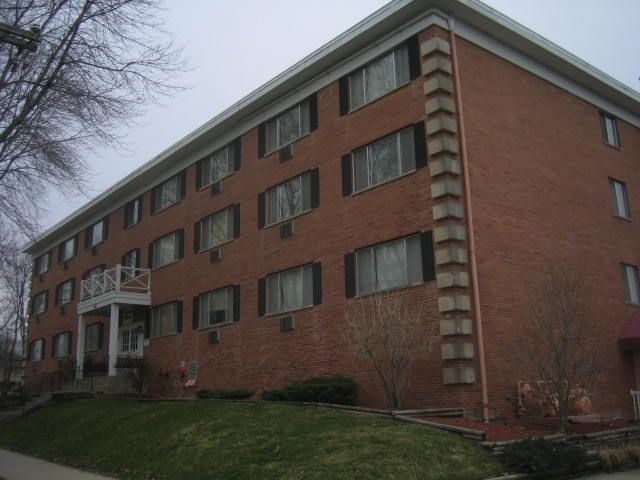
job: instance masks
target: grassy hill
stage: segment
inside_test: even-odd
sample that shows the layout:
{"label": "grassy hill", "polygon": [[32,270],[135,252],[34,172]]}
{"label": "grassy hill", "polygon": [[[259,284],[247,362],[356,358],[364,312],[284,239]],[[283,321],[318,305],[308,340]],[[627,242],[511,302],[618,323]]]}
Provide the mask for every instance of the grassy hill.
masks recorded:
{"label": "grassy hill", "polygon": [[385,419],[357,416],[342,411],[263,403],[167,402],[149,402],[94,400],[78,400],[43,409],[0,428],[0,447],[124,479],[252,479],[403,479],[429,479],[466,480],[487,478],[500,472],[498,463],[475,445],[454,435]]}

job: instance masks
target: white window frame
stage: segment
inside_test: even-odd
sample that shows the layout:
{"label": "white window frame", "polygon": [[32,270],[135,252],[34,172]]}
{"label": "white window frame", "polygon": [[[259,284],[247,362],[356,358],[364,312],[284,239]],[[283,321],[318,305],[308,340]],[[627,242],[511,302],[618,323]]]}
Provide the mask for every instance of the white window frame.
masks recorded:
{"label": "white window frame", "polygon": [[[154,214],[166,209],[180,202],[182,198],[182,187],[181,174],[177,174],[158,185],[154,188]],[[172,199],[168,198],[165,201],[165,190],[168,190],[170,184],[175,183],[175,198]]]}
{"label": "white window frame", "polygon": [[[305,100],[288,109],[265,123],[265,156],[295,142],[311,132],[311,116],[310,99]],[[281,141],[281,127],[282,119],[288,115],[297,109],[298,126],[298,130],[294,138],[287,141]],[[306,114],[307,118],[302,117]],[[275,140],[273,137],[275,134]]]}
{"label": "white window frame", "polygon": [[[368,295],[374,293],[399,289],[421,284],[424,283],[424,276],[422,258],[421,238],[420,234],[416,234],[405,237],[381,243],[356,250],[355,254],[356,276],[355,274],[356,288],[356,295]],[[404,255],[402,266],[403,272],[403,280],[396,284],[385,287],[380,286],[380,280],[377,276],[377,255],[379,250],[397,244],[402,244],[402,251]],[[367,256],[370,263],[366,266],[369,270],[376,278],[370,279],[368,283],[373,287],[366,289],[361,280],[365,267],[362,263],[366,261]],[[420,253],[418,258],[409,258],[410,252],[408,245],[410,241],[415,243],[412,247],[413,251]],[[414,265],[414,271],[410,273],[416,275],[414,279],[410,279],[409,266]]]}
{"label": "white window frame", "polygon": [[[198,327],[202,329],[219,326],[233,322],[234,314],[234,289],[232,285],[221,289],[214,290],[200,294],[198,298]],[[224,311],[224,320],[218,322],[214,313]]]}
{"label": "white window frame", "polygon": [[[235,144],[233,142],[214,152],[201,161],[200,174],[200,189],[204,189],[212,184],[221,180],[233,174],[235,170]],[[226,164],[226,171],[217,178],[213,175],[217,170],[213,168],[216,163]]]}
{"label": "white window frame", "polygon": [[[177,230],[157,239],[153,243],[153,259],[152,268],[155,269],[160,268],[180,260],[180,230]],[[164,259],[162,245],[165,243],[173,242],[173,254],[171,259]],[[163,262],[159,261],[161,260],[166,260]]]}
{"label": "white window frame", "polygon": [[[235,222],[234,207],[231,206],[214,213],[202,219],[199,223],[199,252],[205,251],[217,247],[234,239],[234,232]],[[225,237],[223,240],[215,241],[214,235],[211,235],[211,230],[217,221],[224,224],[225,232]],[[208,236],[209,241],[206,241]]]}
{"label": "white window frame", "polygon": [[609,179],[610,185],[611,199],[613,212],[615,216],[626,219],[630,219],[630,214],[626,183],[611,178]]}
{"label": "white window frame", "polygon": [[[361,67],[349,75],[349,107],[350,111],[356,110],[396,90],[401,87],[410,83],[411,79],[409,62],[410,62],[408,45],[403,44]],[[367,76],[372,67],[379,65],[387,60],[390,56],[392,60],[393,76],[393,86],[372,98],[367,90]],[[361,95],[354,95],[354,80],[357,75],[361,77],[362,92],[361,96],[363,100],[360,104],[354,105],[353,100]],[[406,54],[405,63],[407,70],[404,74],[406,75],[406,80],[399,79],[398,64],[398,56],[402,54]]]}
{"label": "white window frame", "polygon": [[620,143],[617,125],[617,119],[611,115],[603,112],[601,114],[602,118],[603,132],[603,139],[606,144],[612,146],[616,148],[620,148]]}
{"label": "white window frame", "polygon": [[125,228],[129,228],[137,224],[141,221],[142,216],[141,207],[142,197],[137,197],[126,204],[124,211],[125,217]]}
{"label": "white window frame", "polygon": [[40,276],[43,275],[50,270],[51,266],[51,251],[50,251],[36,258],[36,275]]}
{"label": "white window frame", "polygon": [[31,347],[29,354],[29,358],[30,362],[39,362],[43,360],[44,356],[44,339],[40,338],[32,342]]}
{"label": "white window frame", "polygon": [[[38,315],[44,313],[47,309],[47,297],[48,291],[43,291],[33,296],[33,315]],[[41,309],[38,309],[38,302],[43,298],[42,302]]]}
{"label": "white window frame", "polygon": [[[172,302],[157,306],[152,308],[151,315],[150,330],[150,338],[159,338],[177,334],[178,326],[178,301]],[[168,319],[171,323],[171,328],[165,332],[160,328],[162,324],[158,322],[158,315],[169,314],[172,318]]]}
{"label": "white window frame", "polygon": [[[311,172],[308,171],[279,184],[267,190],[265,194],[265,226],[274,225],[292,218],[299,216],[312,210],[311,189],[312,191],[311,178]],[[283,211],[282,204],[288,196],[286,191],[289,185],[299,181],[300,195],[300,205],[298,210],[287,215]],[[271,219],[270,210],[271,200],[275,194],[275,203],[277,210],[275,213],[275,219]],[[307,207],[304,203],[308,203]]]}
{"label": "white window frame", "polygon": [[72,259],[76,256],[77,248],[77,236],[74,236],[64,241],[61,245],[60,250],[62,254],[59,260],[63,263],[68,261]]}
{"label": "white window frame", "polygon": [[638,273],[638,266],[622,263],[621,268],[624,292],[625,302],[636,305],[640,305],[640,281]]}
{"label": "white window frame", "polygon": [[[52,345],[54,358],[61,358],[70,355],[72,350],[71,341],[71,332],[63,332],[58,334],[54,335]],[[67,351],[65,352],[60,352],[61,348]]]}
{"label": "white window frame", "polygon": [[89,227],[86,232],[87,236],[87,243],[86,247],[91,248],[101,243],[105,240],[106,224],[106,219],[102,219]]}
{"label": "white window frame", "polygon": [[[308,308],[314,306],[313,297],[313,264],[308,264],[292,268],[284,271],[268,275],[265,280],[265,292],[266,314],[271,315]],[[295,304],[289,306],[283,305],[284,301],[284,296],[287,294],[285,286],[286,277],[297,275],[296,281],[300,282],[299,288],[301,296]],[[276,301],[272,301],[275,297]]]}
{"label": "white window frame", "polygon": [[[70,279],[60,284],[57,290],[57,299],[56,297],[57,306],[63,306],[68,304],[73,301],[74,295],[75,283],[73,279]],[[68,285],[68,300],[63,302],[65,295],[65,289]]]}
{"label": "white window frame", "polygon": [[[415,141],[413,126],[411,126],[381,138],[353,152],[351,165],[352,171],[352,193],[359,193],[399,178],[416,170]],[[398,174],[387,177],[374,183],[372,163],[376,147],[387,141],[395,136],[396,152],[396,161]],[[359,165],[362,161],[366,162],[366,186],[359,187]],[[408,152],[404,149],[402,141],[404,134],[411,140],[407,146],[410,147]],[[405,159],[405,155],[410,156]]]}

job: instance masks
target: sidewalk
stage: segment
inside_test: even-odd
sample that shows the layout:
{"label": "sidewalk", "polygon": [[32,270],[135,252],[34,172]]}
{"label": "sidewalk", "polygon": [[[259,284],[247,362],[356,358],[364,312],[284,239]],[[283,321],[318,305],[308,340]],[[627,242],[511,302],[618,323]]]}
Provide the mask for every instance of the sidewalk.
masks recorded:
{"label": "sidewalk", "polygon": [[108,477],[93,474],[48,462],[36,458],[23,455],[0,449],[0,480],[113,480]]}

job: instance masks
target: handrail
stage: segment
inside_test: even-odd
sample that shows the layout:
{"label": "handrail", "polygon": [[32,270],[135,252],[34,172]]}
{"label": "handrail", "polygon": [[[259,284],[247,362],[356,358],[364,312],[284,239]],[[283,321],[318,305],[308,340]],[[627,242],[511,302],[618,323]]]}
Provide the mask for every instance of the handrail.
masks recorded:
{"label": "handrail", "polygon": [[80,301],[86,301],[110,292],[123,293],[149,293],[150,289],[150,269],[128,267],[117,264],[114,268],[108,269],[81,282],[81,290]]}

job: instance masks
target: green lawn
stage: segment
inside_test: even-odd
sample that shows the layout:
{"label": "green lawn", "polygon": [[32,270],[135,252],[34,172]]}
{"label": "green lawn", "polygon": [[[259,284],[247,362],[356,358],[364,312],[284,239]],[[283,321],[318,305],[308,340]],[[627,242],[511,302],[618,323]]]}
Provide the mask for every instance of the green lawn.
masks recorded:
{"label": "green lawn", "polygon": [[124,479],[243,479],[361,479],[482,479],[498,474],[501,470],[496,461],[477,446],[452,434],[384,419],[358,416],[335,410],[262,403],[165,402],[111,401],[105,400],[78,400],[43,409],[0,428],[0,447]]}

